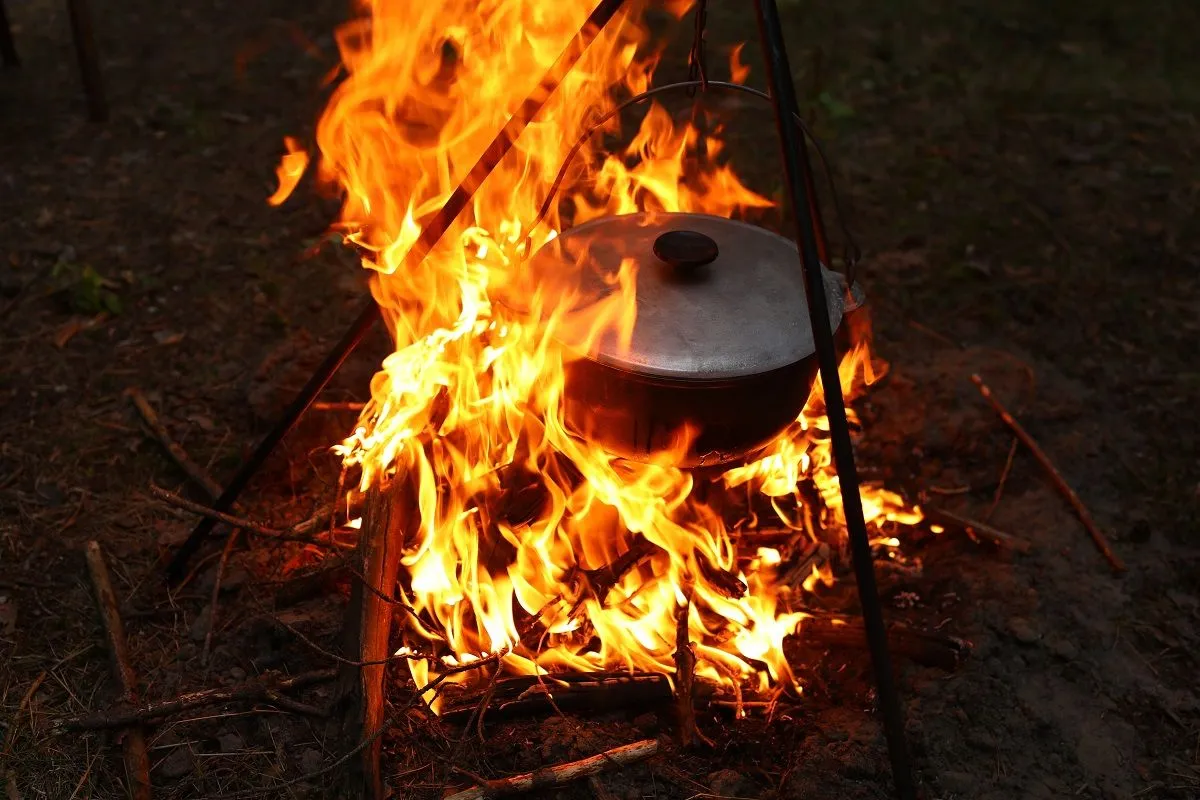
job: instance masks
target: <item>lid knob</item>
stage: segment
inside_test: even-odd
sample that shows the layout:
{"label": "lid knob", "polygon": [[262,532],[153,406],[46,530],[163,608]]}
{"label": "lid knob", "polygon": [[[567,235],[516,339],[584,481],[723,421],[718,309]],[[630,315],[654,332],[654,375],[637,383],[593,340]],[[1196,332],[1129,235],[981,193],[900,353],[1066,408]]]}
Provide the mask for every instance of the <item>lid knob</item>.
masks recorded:
{"label": "lid knob", "polygon": [[714,261],[720,255],[717,243],[710,237],[700,232],[688,230],[675,230],[666,232],[657,237],[652,247],[654,255],[662,261],[677,269],[691,271]]}

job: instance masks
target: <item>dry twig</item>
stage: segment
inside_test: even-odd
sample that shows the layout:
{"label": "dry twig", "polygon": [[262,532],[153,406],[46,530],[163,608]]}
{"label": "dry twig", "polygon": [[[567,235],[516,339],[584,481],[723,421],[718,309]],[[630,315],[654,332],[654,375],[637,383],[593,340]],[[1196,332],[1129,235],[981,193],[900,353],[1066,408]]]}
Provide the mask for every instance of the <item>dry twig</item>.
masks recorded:
{"label": "dry twig", "polygon": [[203,489],[210,499],[216,500],[222,493],[222,487],[182,449],[171,437],[165,426],[140,389],[135,386],[125,390],[147,426],[172,459],[197,486]]}
{"label": "dry twig", "polygon": [[927,507],[922,509],[927,521],[934,524],[961,529],[998,545],[1024,554],[1030,552],[1033,544],[1028,540],[1000,530],[990,525],[937,508]]}
{"label": "dry twig", "polygon": [[657,740],[648,739],[611,749],[591,757],[544,768],[508,778],[486,781],[481,785],[464,790],[452,795],[444,800],[483,800],[564,785],[578,779],[592,776],[609,769],[620,768],[654,757],[658,750]]}
{"label": "dry twig", "polygon": [[1116,572],[1124,572],[1126,567],[1122,560],[1115,554],[1104,535],[1099,529],[1087,508],[1054,465],[1048,456],[1033,438],[1007,410],[994,395],[979,375],[972,375],[971,379],[983,396],[1010,429],[1032,453],[1051,478],[1052,482],[1074,509],[1096,546],[1105,557]]}
{"label": "dry twig", "polygon": [[323,525],[333,509],[333,505],[321,507],[314,516],[286,529],[274,528],[251,520],[221,512],[190,500],[180,495],[153,484],[148,488],[152,495],[170,505],[199,515],[212,518],[251,534],[276,539],[282,541],[293,541],[320,545],[329,544],[316,536],[312,535],[312,531]]}
{"label": "dry twig", "polygon": [[[113,672],[121,687],[122,701],[136,705],[138,701],[136,674],[132,666],[128,646],[119,611],[119,606],[99,544],[90,540],[86,546],[86,561],[94,588],[99,614],[112,660]],[[144,736],[140,728],[132,727],[123,738],[124,760],[134,800],[151,800],[148,753]]]}
{"label": "dry twig", "polygon": [[289,678],[266,674],[237,686],[206,689],[187,693],[168,699],[141,704],[122,702],[104,711],[57,720],[53,727],[56,731],[95,730],[126,727],[141,722],[156,720],[184,711],[206,706],[235,702],[250,702],[263,701],[278,705],[276,699],[286,692],[329,681],[336,677],[336,670],[331,668],[303,673]]}
{"label": "dry twig", "polygon": [[240,531],[235,528],[226,540],[218,565],[210,597],[208,627],[205,636],[201,653],[201,663],[206,666],[208,665],[213,636],[218,624],[219,598],[220,592],[230,555],[238,540]]}
{"label": "dry twig", "polygon": [[1014,437],[1009,452],[990,506],[984,517],[984,522],[990,522],[992,516],[996,510],[1003,495],[1007,480],[1011,471],[1017,449],[1019,445],[1019,439]]}
{"label": "dry twig", "polygon": [[6,757],[10,752],[18,727],[18,719],[44,680],[47,676],[47,671],[42,671],[28,687],[12,717],[6,737],[1,755]]}

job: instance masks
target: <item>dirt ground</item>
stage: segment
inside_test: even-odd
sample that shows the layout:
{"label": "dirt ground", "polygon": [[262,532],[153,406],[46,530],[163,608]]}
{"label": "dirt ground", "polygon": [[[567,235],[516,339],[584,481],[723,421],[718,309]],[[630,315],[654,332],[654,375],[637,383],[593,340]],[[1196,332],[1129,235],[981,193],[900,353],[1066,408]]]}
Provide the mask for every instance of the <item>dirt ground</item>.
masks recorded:
{"label": "dirt ground", "polygon": [[[815,129],[827,144],[866,254],[861,277],[872,300],[878,348],[893,372],[864,406],[863,462],[896,486],[974,518],[989,513],[1013,439],[967,379],[978,371],[1024,422],[1088,505],[1130,569],[1116,578],[1026,450],[1018,449],[991,521],[1034,542],[1031,554],[1015,556],[957,535],[912,543],[926,574],[904,592],[889,594],[890,613],[970,640],[972,656],[954,673],[899,663],[911,746],[925,797],[1200,798],[1200,593],[1198,380],[1200,63],[1193,55],[1200,10],[1185,1],[847,2],[785,5],[798,86]],[[337,59],[330,34],[345,8],[262,0],[94,5],[112,120],[86,122],[63,2],[6,0],[24,65],[0,74],[0,773],[10,799],[125,796],[115,735],[53,735],[54,718],[106,706],[116,698],[84,565],[83,542],[99,540],[109,557],[145,698],[234,683],[269,669],[295,672],[330,665],[268,614],[280,555],[260,549],[231,556],[208,660],[203,660],[216,558],[204,559],[183,591],[164,591],[161,558],[193,522],[149,498],[147,486],[185,487],[185,478],[144,431],[125,391],[140,386],[179,442],[218,479],[225,479],[359,306],[365,291],[360,271],[329,250],[308,253],[331,219],[331,205],[306,194],[278,210],[265,205],[282,136],[311,131],[322,102],[321,80]],[[813,665],[809,701],[775,722],[702,718],[718,749],[705,755],[674,752],[668,722],[648,713],[489,725],[486,747],[451,727],[396,730],[388,745],[397,797],[433,798],[465,779],[449,770],[457,760],[492,778],[649,736],[662,736],[665,754],[648,764],[544,797],[887,798],[887,760],[861,655],[833,654]],[[331,774],[289,787],[282,783],[334,763],[324,720],[235,704],[177,715],[149,730],[155,797],[326,796]],[[247,513],[284,525],[332,493],[329,445],[353,419],[319,412],[290,437],[246,494]],[[739,145],[758,154],[740,171],[764,193],[779,189],[769,124],[745,124]],[[284,610],[290,623],[327,647],[337,634],[336,592]],[[713,48],[755,35],[751,10],[713,0]],[[375,341],[348,364],[326,399],[361,398],[383,342]],[[301,695],[319,707],[328,686]]]}

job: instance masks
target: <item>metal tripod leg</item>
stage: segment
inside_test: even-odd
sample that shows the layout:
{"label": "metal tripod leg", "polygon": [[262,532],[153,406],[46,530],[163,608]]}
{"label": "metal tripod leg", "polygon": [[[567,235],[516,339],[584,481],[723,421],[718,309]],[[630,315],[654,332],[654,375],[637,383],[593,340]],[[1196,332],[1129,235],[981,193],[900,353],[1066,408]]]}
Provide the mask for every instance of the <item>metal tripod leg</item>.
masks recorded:
{"label": "metal tripod leg", "polygon": [[6,68],[13,68],[19,66],[20,61],[16,50],[11,27],[5,6],[4,0],[0,0],[0,59]]}
{"label": "metal tripod leg", "polygon": [[833,453],[839,480],[865,628],[876,680],[877,694],[897,796],[903,800],[915,800],[916,790],[905,738],[903,713],[894,680],[884,621],[876,584],[844,398],[842,394],[833,333],[827,322],[829,318],[820,264],[823,240],[806,145],[791,121],[799,109],[775,0],[755,0],[761,37],[775,111],[791,205],[796,225],[808,303],[830,430]]}

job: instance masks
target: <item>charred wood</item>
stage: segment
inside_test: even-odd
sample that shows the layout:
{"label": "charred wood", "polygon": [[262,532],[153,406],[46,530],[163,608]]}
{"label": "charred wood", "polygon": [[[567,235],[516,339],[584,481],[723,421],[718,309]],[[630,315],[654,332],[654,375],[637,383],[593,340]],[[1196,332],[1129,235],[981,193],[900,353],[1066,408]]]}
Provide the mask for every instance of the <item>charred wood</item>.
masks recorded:
{"label": "charred wood", "polygon": [[672,697],[670,683],[665,675],[650,673],[582,673],[557,676],[522,676],[497,680],[491,689],[447,697],[447,706],[441,710],[441,719],[458,724],[467,722],[485,700],[489,719],[534,716],[562,711],[587,715],[627,708],[659,707],[668,703]]}

